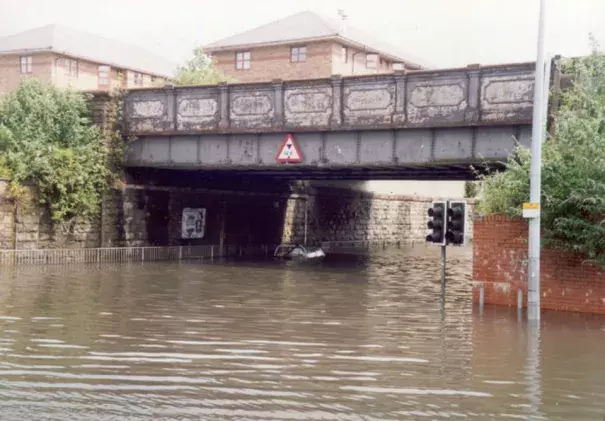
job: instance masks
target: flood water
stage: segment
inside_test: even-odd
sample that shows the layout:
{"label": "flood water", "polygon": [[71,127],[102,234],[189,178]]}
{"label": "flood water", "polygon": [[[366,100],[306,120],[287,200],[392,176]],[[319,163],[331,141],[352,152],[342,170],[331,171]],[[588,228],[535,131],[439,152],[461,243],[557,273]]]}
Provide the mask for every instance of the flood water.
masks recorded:
{"label": "flood water", "polygon": [[605,318],[553,312],[544,313],[540,331],[529,328],[513,309],[486,307],[482,313],[471,302],[470,249],[450,252],[446,298],[442,303],[438,248],[420,248],[384,251],[370,256],[330,257],[318,267],[268,262],[210,263],[188,262],[111,265],[0,268],[0,420],[8,420],[386,420],[497,420],[524,419],[605,420]]}

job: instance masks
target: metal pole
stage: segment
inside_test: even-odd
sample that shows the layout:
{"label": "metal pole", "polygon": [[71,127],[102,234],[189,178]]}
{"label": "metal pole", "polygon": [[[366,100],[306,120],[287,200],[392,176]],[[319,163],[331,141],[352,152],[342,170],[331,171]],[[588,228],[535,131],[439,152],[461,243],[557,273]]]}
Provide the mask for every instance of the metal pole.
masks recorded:
{"label": "metal pole", "polygon": [[446,281],[446,246],[441,246],[442,266],[442,273],[441,280],[442,290],[442,294],[445,295]]}
{"label": "metal pole", "polygon": [[548,53],[544,53],[544,68],[542,104],[542,135],[541,139],[543,144],[545,142],[548,134],[549,103],[550,91],[550,84],[552,65],[552,56]]}
{"label": "metal pole", "polygon": [[308,221],[308,199],[305,199],[305,206],[304,225],[304,240],[303,245],[306,246],[307,244]]}
{"label": "metal pole", "polygon": [[527,387],[527,395],[529,400],[528,411],[528,419],[543,419],[544,417],[540,410],[542,403],[541,374],[541,365],[540,356],[541,352],[540,331],[541,329],[539,320],[531,320],[528,322],[527,339],[527,359],[525,367],[525,375]]}
{"label": "metal pole", "polygon": [[[538,40],[538,49],[535,74],[533,120],[531,150],[530,189],[530,202],[540,204],[541,182],[541,158],[544,127],[544,120],[543,104],[545,91],[543,86],[544,82],[544,25],[546,5],[546,0],[540,0],[540,10]],[[535,218],[530,219],[529,232],[529,250],[528,293],[528,320],[540,320],[540,215]]]}

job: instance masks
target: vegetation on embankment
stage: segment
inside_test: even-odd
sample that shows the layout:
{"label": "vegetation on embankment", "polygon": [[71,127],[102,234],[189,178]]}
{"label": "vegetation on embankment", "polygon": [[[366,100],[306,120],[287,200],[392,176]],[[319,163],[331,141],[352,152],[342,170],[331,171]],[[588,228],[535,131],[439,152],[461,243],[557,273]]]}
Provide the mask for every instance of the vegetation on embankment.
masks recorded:
{"label": "vegetation on embankment", "polygon": [[[98,215],[102,198],[116,178],[116,171],[119,167],[119,157],[123,150],[120,146],[121,136],[112,127],[117,120],[109,121],[109,129],[104,129],[91,123],[91,96],[68,89],[61,89],[32,78],[26,78],[17,90],[0,100],[0,177],[12,179],[11,191],[17,197],[24,184],[33,184],[37,193],[37,202],[48,207],[52,220],[66,227],[78,219],[86,219]],[[120,105],[114,102],[114,107],[109,110],[110,118],[120,118],[115,111]]]}
{"label": "vegetation on embankment", "polygon": [[[555,137],[547,139],[543,146],[541,212],[542,224],[546,243],[551,247],[585,254],[590,260],[605,266],[605,54],[597,52],[596,48],[592,55],[578,59],[561,61],[562,72],[570,77],[573,84],[559,95],[560,106],[555,117]],[[513,216],[521,216],[523,202],[529,201],[530,184],[529,180],[531,156],[530,150],[524,147],[517,147],[513,159],[506,163],[506,171],[494,173],[482,178],[483,196],[478,205],[478,212],[485,215],[503,213]]]}

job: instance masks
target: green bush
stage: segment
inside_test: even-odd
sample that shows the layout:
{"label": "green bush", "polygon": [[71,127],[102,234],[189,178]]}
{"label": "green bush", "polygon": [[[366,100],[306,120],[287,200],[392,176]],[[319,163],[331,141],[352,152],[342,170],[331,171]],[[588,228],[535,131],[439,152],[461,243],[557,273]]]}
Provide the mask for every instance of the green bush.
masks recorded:
{"label": "green bush", "polygon": [[87,218],[97,215],[102,197],[112,182],[112,175],[109,169],[109,152],[105,144],[100,128],[91,124],[89,97],[75,91],[56,88],[33,78],[28,78],[23,81],[18,89],[4,98],[0,104],[0,146],[2,150],[2,165],[15,184],[32,183],[37,187],[39,202],[48,206],[54,221],[63,223],[80,218]]}
{"label": "green bush", "polygon": [[[562,61],[562,72],[569,77],[573,84],[561,94],[560,106],[555,119],[556,126],[555,137],[543,144],[541,208],[541,215],[546,243],[552,247],[585,254],[590,260],[605,266],[605,54],[596,52],[580,59]],[[521,146],[515,150],[514,157],[506,164],[506,170],[483,177],[483,198],[478,205],[478,211],[483,214],[504,213],[515,216],[521,215],[522,202],[529,201],[530,150]]]}
{"label": "green bush", "polygon": [[479,186],[477,182],[473,181],[466,181],[464,185],[464,191],[465,189],[464,197],[467,198],[475,198],[479,192]]}

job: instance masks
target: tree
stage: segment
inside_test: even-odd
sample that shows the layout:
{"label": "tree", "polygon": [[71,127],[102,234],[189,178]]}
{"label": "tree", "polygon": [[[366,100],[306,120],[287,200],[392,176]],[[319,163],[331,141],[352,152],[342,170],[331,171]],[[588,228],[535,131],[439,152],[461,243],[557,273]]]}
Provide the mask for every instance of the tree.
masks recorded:
{"label": "tree", "polygon": [[39,203],[48,206],[54,222],[69,222],[79,218],[88,218],[97,214],[102,196],[110,186],[112,175],[109,169],[109,152],[100,129],[91,122],[89,97],[75,91],[57,88],[33,78],[26,78],[17,90],[3,98],[0,104],[0,143],[4,149],[2,155],[5,167],[9,170],[14,187],[31,182],[37,189]]}
{"label": "tree", "polygon": [[178,66],[174,80],[177,85],[207,85],[216,84],[229,81],[229,79],[213,66],[211,58],[203,52],[202,48],[199,47],[194,49],[193,54],[193,58],[187,61],[184,66]]}
{"label": "tree", "polygon": [[[552,247],[585,254],[590,260],[605,266],[605,55],[595,50],[591,55],[583,58],[566,60],[561,63],[563,74],[570,78],[571,86],[561,94],[560,108],[555,119],[556,129],[554,138],[547,140],[543,147],[542,174],[542,222],[546,244]],[[517,147],[513,159],[506,163],[506,171],[492,174],[483,178],[484,196],[478,207],[479,212],[484,214],[505,213],[516,216],[520,215],[522,203],[529,199],[529,174],[531,155],[527,148]]]}
{"label": "tree", "polygon": [[479,186],[477,182],[475,181],[466,181],[464,185],[464,191],[465,189],[464,197],[467,198],[474,198],[478,195],[479,191]]}

